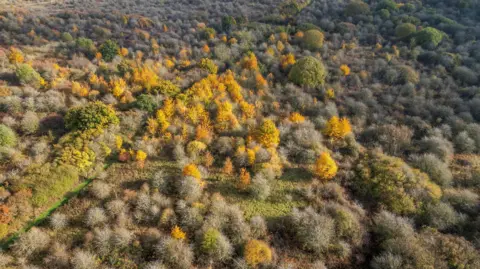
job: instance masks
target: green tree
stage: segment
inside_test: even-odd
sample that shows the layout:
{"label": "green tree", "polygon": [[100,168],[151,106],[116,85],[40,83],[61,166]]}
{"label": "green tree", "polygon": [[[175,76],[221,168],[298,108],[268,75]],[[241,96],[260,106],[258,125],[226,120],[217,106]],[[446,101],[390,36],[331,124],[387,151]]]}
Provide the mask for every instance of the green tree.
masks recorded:
{"label": "green tree", "polygon": [[17,143],[17,139],[16,134],[11,128],[3,124],[0,124],[0,146],[13,146]]}
{"label": "green tree", "polygon": [[327,73],[326,69],[321,61],[311,56],[306,57],[301,59],[294,64],[289,74],[289,79],[293,82],[301,86],[316,87],[324,84]]}
{"label": "green tree", "polygon": [[21,84],[26,84],[34,86],[40,86],[42,79],[39,73],[34,70],[30,65],[26,64],[20,64],[16,69],[16,75]]}
{"label": "green tree", "polygon": [[111,124],[118,124],[119,120],[117,117],[113,108],[104,104],[98,100],[97,102],[93,102],[83,106],[71,108],[67,113],[65,117],[65,123],[67,128],[71,130],[86,130],[90,129],[103,128]]}
{"label": "green tree", "polygon": [[358,15],[366,15],[370,13],[370,8],[368,4],[360,0],[353,0],[355,1],[351,1],[346,7],[345,10],[345,14],[348,16],[353,16],[351,17]]}
{"label": "green tree", "polygon": [[416,32],[416,26],[411,23],[405,23],[398,25],[396,28],[395,33],[397,37],[402,39],[410,36]]}
{"label": "green tree", "polygon": [[99,50],[102,55],[103,59],[108,62],[112,61],[114,58],[118,53],[119,48],[117,43],[116,42],[111,40],[107,40],[106,42],[101,45]]}
{"label": "green tree", "polygon": [[427,27],[417,33],[416,36],[416,41],[419,45],[423,45],[432,44],[436,47],[443,40],[444,34],[440,31],[432,27]]}
{"label": "green tree", "polygon": [[323,47],[324,39],[324,35],[321,31],[314,29],[310,29],[312,30],[309,30],[304,33],[303,42],[306,48],[310,49],[311,50],[319,49]]}

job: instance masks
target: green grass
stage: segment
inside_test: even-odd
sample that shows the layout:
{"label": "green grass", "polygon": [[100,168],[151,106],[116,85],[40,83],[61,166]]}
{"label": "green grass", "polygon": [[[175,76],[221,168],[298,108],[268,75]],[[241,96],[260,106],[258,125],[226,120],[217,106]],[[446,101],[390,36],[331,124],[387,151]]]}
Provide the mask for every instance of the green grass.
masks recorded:
{"label": "green grass", "polygon": [[[68,203],[70,199],[76,196],[92,182],[95,178],[89,178],[84,181],[78,185],[71,191],[64,195],[64,197],[56,202],[51,206],[32,221],[28,222],[22,229],[13,234],[9,237],[0,243],[0,250],[5,250],[9,248],[12,243],[14,243],[17,238],[24,233],[29,231],[32,227],[37,226],[44,222],[52,213],[60,207]],[[107,169],[110,164],[106,164],[105,169]]]}
{"label": "green grass", "polygon": [[207,190],[212,193],[217,192],[223,195],[229,203],[237,204],[244,212],[246,219],[249,219],[254,216],[259,215],[267,218],[275,218],[285,216],[289,214],[293,208],[306,206],[307,203],[300,194],[300,190],[311,182],[312,175],[307,170],[300,168],[293,168],[291,169],[286,169],[282,177],[271,182],[271,194],[266,200],[262,201],[254,199],[247,193],[239,191],[236,187],[236,177],[225,177],[221,175],[215,175],[208,179],[209,185]]}

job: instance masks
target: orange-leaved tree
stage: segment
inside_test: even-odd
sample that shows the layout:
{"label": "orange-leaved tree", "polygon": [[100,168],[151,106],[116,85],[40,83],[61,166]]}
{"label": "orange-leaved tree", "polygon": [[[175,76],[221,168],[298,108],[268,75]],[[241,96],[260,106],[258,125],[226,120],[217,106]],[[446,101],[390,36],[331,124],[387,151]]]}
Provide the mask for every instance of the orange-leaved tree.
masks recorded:
{"label": "orange-leaved tree", "polygon": [[333,116],[327,123],[324,130],[323,131],[324,135],[334,139],[340,139],[344,137],[351,132],[351,126],[349,120],[346,118],[341,118],[341,119],[336,116]]}
{"label": "orange-leaved tree", "polygon": [[267,148],[273,147],[277,147],[280,141],[280,133],[278,129],[276,128],[275,124],[272,120],[268,119],[264,120],[262,124],[256,129],[254,134],[255,140]]}
{"label": "orange-leaved tree", "polygon": [[333,178],[337,174],[338,168],[335,162],[328,152],[323,152],[320,156],[316,161],[314,167],[314,172],[320,179],[325,180],[329,180]]}

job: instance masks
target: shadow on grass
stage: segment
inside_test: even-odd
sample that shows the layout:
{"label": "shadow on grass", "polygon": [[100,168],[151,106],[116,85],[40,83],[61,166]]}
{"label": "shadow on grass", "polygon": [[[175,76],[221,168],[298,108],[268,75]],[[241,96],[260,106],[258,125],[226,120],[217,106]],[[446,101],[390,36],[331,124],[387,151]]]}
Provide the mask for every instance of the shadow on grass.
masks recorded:
{"label": "shadow on grass", "polygon": [[286,169],[285,169],[283,174],[280,178],[279,180],[285,181],[296,182],[304,182],[306,183],[311,181],[314,176],[310,171],[304,168],[288,168]]}

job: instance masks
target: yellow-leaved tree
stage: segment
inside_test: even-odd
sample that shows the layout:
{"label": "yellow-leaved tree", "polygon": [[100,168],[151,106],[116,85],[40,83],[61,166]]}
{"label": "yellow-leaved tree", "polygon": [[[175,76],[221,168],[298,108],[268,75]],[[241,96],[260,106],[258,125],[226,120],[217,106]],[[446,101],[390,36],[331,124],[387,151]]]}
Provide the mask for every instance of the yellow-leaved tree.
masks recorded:
{"label": "yellow-leaved tree", "polygon": [[320,179],[325,180],[329,180],[333,178],[337,174],[338,168],[334,160],[333,160],[328,152],[323,152],[317,160],[316,160],[314,168],[314,172]]}
{"label": "yellow-leaved tree", "polygon": [[257,265],[262,264],[267,264],[271,262],[272,260],[272,253],[270,247],[264,241],[256,240],[249,240],[245,246],[244,251],[244,257],[247,264],[251,266],[256,268]]}
{"label": "yellow-leaved tree", "polygon": [[255,132],[254,136],[256,141],[263,145],[264,147],[268,148],[273,147],[277,147],[280,141],[280,134],[273,121],[269,119],[263,122]]}
{"label": "yellow-leaved tree", "polygon": [[176,239],[180,240],[184,240],[186,237],[186,233],[182,231],[181,227],[175,226],[174,227],[171,231],[171,236]]}
{"label": "yellow-leaved tree", "polygon": [[341,118],[341,119],[336,116],[333,116],[327,123],[324,130],[323,131],[324,135],[334,139],[339,139],[344,137],[351,132],[351,126],[349,120],[346,118]]}

